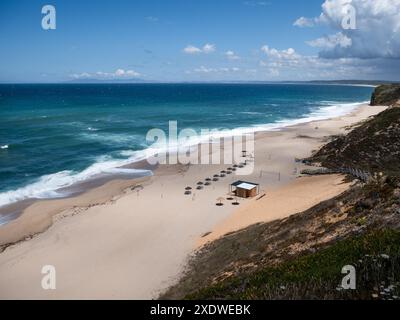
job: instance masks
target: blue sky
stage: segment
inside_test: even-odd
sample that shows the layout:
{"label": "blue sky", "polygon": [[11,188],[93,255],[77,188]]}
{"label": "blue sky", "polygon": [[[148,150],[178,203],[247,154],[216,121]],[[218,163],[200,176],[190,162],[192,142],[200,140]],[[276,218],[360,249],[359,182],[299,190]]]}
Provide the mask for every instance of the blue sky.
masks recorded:
{"label": "blue sky", "polygon": [[[95,78],[106,80],[139,78],[148,80],[165,81],[285,80],[338,79],[362,78],[367,79],[387,78],[395,80],[396,76],[392,69],[399,67],[396,42],[387,52],[395,52],[394,57],[377,54],[362,58],[341,44],[333,43],[330,36],[341,32],[329,18],[329,23],[310,23],[305,26],[293,25],[301,16],[313,21],[323,13],[328,17],[336,12],[329,7],[320,8],[325,3],[336,5],[343,0],[309,0],[305,1],[283,0],[246,1],[242,0],[130,0],[99,1],[53,0],[42,1],[32,0],[1,0],[0,5],[0,33],[1,37],[0,64],[0,82],[53,82]],[[42,15],[41,10],[45,4],[52,4],[56,9],[57,30],[43,30],[41,26]],[[362,29],[359,34],[345,33],[346,37],[352,38],[354,44],[362,43]],[[368,23],[367,16],[359,18],[364,28]],[[398,17],[389,10],[385,12],[395,21]],[[367,48],[356,52],[373,52]],[[310,40],[323,39],[310,45]],[[390,36],[390,31],[380,37]],[[326,55],[326,48],[333,53]],[[363,15],[365,10],[360,7]]]}

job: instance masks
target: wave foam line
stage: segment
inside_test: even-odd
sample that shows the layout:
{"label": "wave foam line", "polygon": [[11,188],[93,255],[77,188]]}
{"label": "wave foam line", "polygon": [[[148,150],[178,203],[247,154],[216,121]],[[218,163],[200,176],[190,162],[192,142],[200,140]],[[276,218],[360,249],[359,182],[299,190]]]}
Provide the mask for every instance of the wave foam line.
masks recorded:
{"label": "wave foam line", "polygon": [[121,168],[123,166],[132,163],[132,159],[122,160],[106,160],[110,157],[100,157],[99,161],[90,166],[86,169],[80,172],[76,172],[68,170],[42,176],[35,182],[15,190],[4,192],[0,194],[0,207],[5,206],[20,201],[28,199],[40,199],[59,198],[68,196],[68,192],[64,191],[61,192],[60,189],[68,188],[78,183],[84,182],[93,179],[97,177],[119,175],[128,175],[147,176],[152,175],[152,172],[148,170],[144,170]]}
{"label": "wave foam line", "polygon": [[156,155],[171,152],[176,152],[182,148],[186,148],[203,143],[207,143],[211,139],[215,139],[252,133],[260,131],[278,131],[290,126],[316,121],[324,120],[345,115],[352,112],[358,107],[369,102],[335,104],[324,106],[299,119],[282,120],[272,123],[250,127],[237,128],[229,130],[225,130],[189,139],[183,144],[170,145],[166,148],[155,144],[148,148],[135,151],[125,150],[120,153],[130,158],[122,160],[116,160],[107,156],[98,158],[98,161],[86,169],[78,173],[71,171],[63,171],[48,175],[43,176],[33,183],[19,189],[2,193],[0,195],[0,207],[31,198],[37,199],[58,198],[66,196],[65,192],[61,192],[58,190],[70,187],[77,183],[86,181],[102,175],[125,175],[129,174],[136,175],[151,175],[152,171],[144,170],[130,169],[120,168],[126,165],[145,160]]}

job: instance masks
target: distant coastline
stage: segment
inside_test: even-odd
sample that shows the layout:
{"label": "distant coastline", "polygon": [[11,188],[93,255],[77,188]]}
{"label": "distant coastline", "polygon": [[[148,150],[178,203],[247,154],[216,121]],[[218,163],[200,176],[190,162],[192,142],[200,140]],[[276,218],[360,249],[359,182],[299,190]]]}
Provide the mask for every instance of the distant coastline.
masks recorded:
{"label": "distant coastline", "polygon": [[80,79],[78,80],[68,80],[52,82],[10,82],[0,81],[0,84],[39,84],[315,84],[330,85],[328,84],[337,85],[355,85],[378,86],[384,84],[398,84],[400,81],[374,80],[320,80],[298,81],[293,80],[273,81],[261,81],[263,80],[255,81],[233,80],[197,81],[167,81],[140,79],[118,79],[114,80],[90,79]]}

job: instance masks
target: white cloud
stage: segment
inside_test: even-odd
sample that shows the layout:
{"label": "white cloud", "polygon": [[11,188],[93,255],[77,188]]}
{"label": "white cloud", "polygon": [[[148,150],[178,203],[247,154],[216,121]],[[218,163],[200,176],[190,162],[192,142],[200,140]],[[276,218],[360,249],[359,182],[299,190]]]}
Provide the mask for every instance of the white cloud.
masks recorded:
{"label": "white cloud", "polygon": [[86,72],[78,74],[73,74],[69,77],[71,77],[75,79],[86,79],[91,77],[91,74],[90,74]]}
{"label": "white cloud", "polygon": [[90,73],[86,72],[78,74],[73,74],[70,76],[74,79],[105,79],[103,80],[110,79],[125,79],[136,78],[141,76],[141,74],[133,70],[126,70],[118,68],[115,72],[105,72],[99,71],[95,73]]}
{"label": "white cloud", "polygon": [[228,50],[230,51],[226,51],[225,54],[225,56],[230,60],[238,60],[241,58],[237,55],[236,55],[234,51]]}
{"label": "white cloud", "polygon": [[326,21],[326,19],[324,15],[322,14],[318,17],[312,18],[302,17],[298,18],[293,24],[293,25],[301,28],[308,27],[312,27],[316,25],[325,23]]}
{"label": "white cloud", "polygon": [[282,50],[280,51],[274,48],[271,48],[267,45],[265,45],[261,47],[261,51],[267,55],[268,57],[280,59],[292,60],[298,58],[299,56],[293,48],[289,48],[286,50]]}
{"label": "white cloud", "polygon": [[351,46],[352,44],[352,39],[340,32],[337,33],[332,35],[331,35],[323,37],[310,41],[307,42],[310,46],[315,47],[326,49],[332,49],[338,46],[342,48],[346,48]]}
{"label": "white cloud", "polygon": [[197,54],[202,52],[202,50],[194,46],[190,45],[186,46],[188,47],[185,47],[183,51],[188,54]]}
{"label": "white cloud", "polygon": [[193,71],[197,73],[205,73],[216,72],[216,69],[212,68],[206,68],[205,66],[201,66],[201,67],[194,69]]}
{"label": "white cloud", "polygon": [[119,77],[125,75],[125,71],[122,69],[117,69],[114,74],[115,74],[115,76]]}
{"label": "white cloud", "polygon": [[191,73],[201,73],[205,74],[214,73],[225,73],[236,72],[240,71],[240,68],[236,67],[221,67],[215,68],[202,66],[198,68],[196,68],[192,71],[187,71],[186,73],[190,74]]}
{"label": "white cloud", "polygon": [[315,25],[314,19],[304,18],[306,17],[299,17],[293,24],[294,26],[303,27],[311,27]]}
{"label": "white cloud", "polygon": [[[333,58],[349,57],[365,59],[386,58],[400,59],[400,0],[326,0],[322,5],[322,12],[319,18],[310,19],[304,18],[297,19],[297,25],[306,24],[307,21],[317,21],[326,25],[334,30],[336,35],[339,33],[351,40],[351,42],[346,40],[346,44],[351,44],[343,46],[343,41],[333,42],[335,35],[330,35],[308,42],[313,45],[317,44],[321,48],[320,57]],[[356,29],[354,30],[343,28],[342,24],[349,12],[351,12],[349,5],[354,8]]]}
{"label": "white cloud", "polygon": [[198,54],[203,53],[208,54],[213,52],[216,51],[216,46],[213,44],[206,43],[202,48],[196,47],[192,45],[189,45],[183,49],[184,53],[189,54]]}
{"label": "white cloud", "polygon": [[214,52],[216,49],[214,44],[205,44],[203,47],[202,52],[207,54],[210,53]]}
{"label": "white cloud", "polygon": [[[265,45],[260,49],[265,55],[264,59],[259,61],[259,65],[268,77],[273,79],[280,78],[294,80],[327,79],[335,79],[368,78],[376,78],[377,74],[381,71],[376,60],[375,65],[371,65],[368,61],[355,58],[347,58],[329,59],[317,56],[311,56],[301,55],[291,48],[284,50],[279,50]],[[386,63],[379,62],[383,67]]]}

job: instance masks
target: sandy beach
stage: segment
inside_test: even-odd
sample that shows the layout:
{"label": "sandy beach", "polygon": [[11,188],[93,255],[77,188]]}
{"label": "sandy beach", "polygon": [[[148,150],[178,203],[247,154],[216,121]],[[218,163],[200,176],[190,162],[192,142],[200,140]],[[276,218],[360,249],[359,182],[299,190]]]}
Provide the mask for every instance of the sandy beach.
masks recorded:
{"label": "sandy beach", "polygon": [[[184,196],[185,186],[196,187],[196,183],[225,170],[229,165],[160,166],[151,177],[135,180],[115,180],[73,198],[38,201],[27,207],[19,218],[0,227],[0,244],[5,249],[0,254],[0,299],[152,299],[178,279],[190,254],[204,244],[228,233],[255,223],[284,218],[307,209],[320,202],[340,194],[350,186],[338,175],[299,177],[303,164],[297,163],[294,159],[306,157],[323,145],[329,136],[345,133],[347,127],[382,111],[386,108],[363,105],[347,116],[301,124],[273,132],[260,132],[256,134],[254,171],[251,175],[240,177],[234,175],[223,178],[201,191],[194,190],[191,196]],[[267,194],[262,199],[240,200],[240,206],[233,206],[229,200],[223,200],[224,206],[216,207],[217,199],[228,196],[228,185],[236,180],[245,180],[261,184],[261,194]],[[41,286],[42,275],[41,270],[44,265],[54,265],[57,273],[57,290],[43,290]]]}

